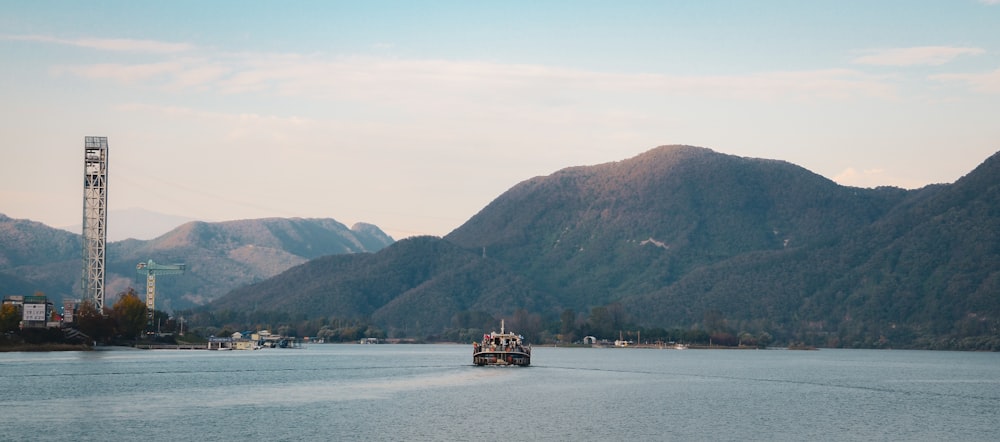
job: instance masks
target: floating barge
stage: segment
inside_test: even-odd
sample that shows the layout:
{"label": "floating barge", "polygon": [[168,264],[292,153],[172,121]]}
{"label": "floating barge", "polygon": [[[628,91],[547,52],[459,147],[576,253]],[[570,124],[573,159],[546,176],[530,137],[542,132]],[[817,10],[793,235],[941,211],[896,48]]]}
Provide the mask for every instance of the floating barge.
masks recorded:
{"label": "floating barge", "polygon": [[485,334],[481,343],[473,343],[473,364],[478,366],[491,365],[510,366],[530,366],[531,346],[523,343],[523,337],[514,333],[505,331],[503,321],[501,321],[501,331],[498,333],[494,331],[489,334]]}

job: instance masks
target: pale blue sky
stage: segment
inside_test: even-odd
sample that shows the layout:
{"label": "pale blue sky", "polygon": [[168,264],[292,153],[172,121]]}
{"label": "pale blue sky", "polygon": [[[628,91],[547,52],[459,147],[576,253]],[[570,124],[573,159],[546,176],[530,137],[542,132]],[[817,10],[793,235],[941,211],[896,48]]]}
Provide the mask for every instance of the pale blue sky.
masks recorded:
{"label": "pale blue sky", "polygon": [[135,207],[211,221],[265,217],[332,217],[346,223],[374,222],[396,238],[419,234],[445,235],[517,182],[566,167],[621,160],[663,144],[693,144],[729,154],[786,160],[846,185],[915,187],[956,180],[1000,148],[1000,8],[996,0],[915,1],[339,2],[0,2],[0,130],[5,140],[0,171],[9,184],[0,190],[0,213],[62,227],[79,223],[82,209],[82,144],[86,134],[110,137],[109,204],[112,210]]}

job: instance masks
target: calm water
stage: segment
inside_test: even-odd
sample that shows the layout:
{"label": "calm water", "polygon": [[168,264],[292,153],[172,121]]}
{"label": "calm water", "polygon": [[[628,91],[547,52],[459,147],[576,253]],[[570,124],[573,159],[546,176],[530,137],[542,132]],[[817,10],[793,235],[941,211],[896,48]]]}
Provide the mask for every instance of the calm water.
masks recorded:
{"label": "calm water", "polygon": [[997,440],[1000,435],[1000,353],[839,350],[803,351],[733,351],[535,348],[531,368],[471,367],[471,347],[455,345],[312,345],[303,349],[217,352],[201,351],[117,351],[38,353],[0,353],[0,440],[297,440],[752,440]]}

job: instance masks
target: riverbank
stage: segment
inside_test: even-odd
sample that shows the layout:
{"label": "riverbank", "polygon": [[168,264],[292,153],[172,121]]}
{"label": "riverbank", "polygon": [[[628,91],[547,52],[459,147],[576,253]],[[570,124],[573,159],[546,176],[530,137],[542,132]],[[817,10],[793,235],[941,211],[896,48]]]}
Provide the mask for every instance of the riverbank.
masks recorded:
{"label": "riverbank", "polygon": [[20,344],[8,345],[0,345],[0,352],[39,352],[62,351],[90,351],[94,348],[84,344],[65,344],[55,343],[33,344],[28,344],[18,343]]}

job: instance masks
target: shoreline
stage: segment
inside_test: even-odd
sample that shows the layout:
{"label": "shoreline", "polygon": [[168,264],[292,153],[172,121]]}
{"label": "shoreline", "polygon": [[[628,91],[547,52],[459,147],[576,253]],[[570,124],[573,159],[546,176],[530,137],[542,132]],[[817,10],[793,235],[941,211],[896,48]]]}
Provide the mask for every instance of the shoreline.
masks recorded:
{"label": "shoreline", "polygon": [[93,351],[93,348],[84,344],[56,344],[48,343],[46,344],[19,344],[8,346],[0,346],[0,352],[38,352],[61,351]]}

